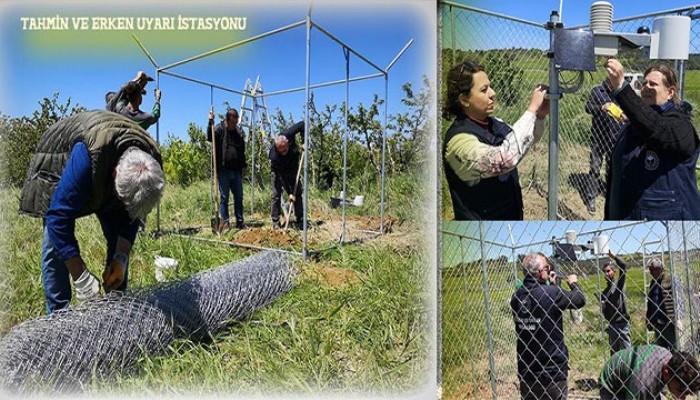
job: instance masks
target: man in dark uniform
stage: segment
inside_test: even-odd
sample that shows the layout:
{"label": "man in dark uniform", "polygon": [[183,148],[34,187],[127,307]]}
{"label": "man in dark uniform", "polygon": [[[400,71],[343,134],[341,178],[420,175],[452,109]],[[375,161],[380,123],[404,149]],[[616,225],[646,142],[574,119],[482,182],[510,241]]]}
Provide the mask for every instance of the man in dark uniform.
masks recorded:
{"label": "man in dark uniform", "polygon": [[568,351],[564,342],[563,327],[563,309],[581,309],[585,304],[585,298],[577,281],[576,275],[569,275],[567,281],[571,290],[566,292],[559,285],[547,285],[549,266],[545,255],[538,252],[532,252],[523,259],[523,266],[525,274],[523,284],[513,295],[510,303],[513,313],[517,337],[518,371],[521,398],[525,400],[547,399],[556,400],[567,398],[568,358]]}

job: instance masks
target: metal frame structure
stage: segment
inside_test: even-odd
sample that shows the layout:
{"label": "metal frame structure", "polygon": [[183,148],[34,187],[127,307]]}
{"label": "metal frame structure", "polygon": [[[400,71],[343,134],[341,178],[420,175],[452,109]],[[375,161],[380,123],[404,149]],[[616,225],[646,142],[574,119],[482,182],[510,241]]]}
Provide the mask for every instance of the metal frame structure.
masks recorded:
{"label": "metal frame structure", "polygon": [[[502,311],[510,308],[501,302],[504,290],[512,294],[511,282],[515,282],[519,277],[518,255],[530,250],[538,249],[554,242],[558,243],[566,240],[566,236],[559,234],[548,239],[522,238],[516,242],[509,224],[505,224],[499,231],[499,238],[494,238],[485,231],[493,232],[493,222],[480,221],[470,224],[470,230],[461,226],[454,231],[455,225],[441,229],[442,237],[449,236],[455,239],[452,249],[455,257],[450,267],[457,289],[453,295],[455,310],[481,307],[483,311],[479,316],[479,323],[485,332],[481,341],[487,354],[479,353],[480,365],[471,365],[472,370],[471,383],[478,383],[478,389],[471,388],[474,398],[500,398],[509,379],[515,377],[515,372],[502,372],[496,357],[507,357],[499,345],[503,343],[503,316],[510,313]],[[674,287],[674,299],[678,290],[683,299],[683,306],[674,301],[675,316],[685,315],[682,319],[688,328],[684,329],[675,324],[678,346],[696,349],[696,331],[698,322],[696,297],[697,291],[697,258],[691,259],[688,253],[692,250],[697,255],[697,244],[695,236],[688,245],[688,235],[698,230],[697,222],[671,221],[658,221],[659,225],[643,221],[620,221],[615,225],[605,225],[601,223],[591,229],[593,221],[589,221],[589,226],[576,233],[579,237],[592,236],[627,230],[631,231],[640,227],[657,228],[655,236],[639,236],[643,286],[648,289],[649,273],[644,268],[649,258],[659,256],[671,275],[679,277],[684,281],[682,286]],[[584,255],[578,260],[592,262],[597,266],[596,271],[588,276],[592,285],[591,292],[601,293],[605,285],[601,268],[604,258],[600,252]],[[601,343],[607,343],[603,313],[599,310],[594,324],[591,320],[590,328],[597,329],[602,337],[597,340]],[[521,222],[535,231],[543,221]],[[558,225],[546,228],[552,233],[559,227],[561,232],[567,225],[564,221]],[[474,368],[487,368],[488,372],[477,377]],[[473,331],[459,333],[459,338],[468,340]],[[497,256],[510,254],[509,261],[495,261]],[[492,261],[504,267],[494,274]],[[644,342],[650,344],[650,332],[645,330]],[[579,335],[577,343],[593,340]],[[508,270],[508,279],[497,274]],[[451,346],[464,345],[464,342],[453,342]],[[508,236],[504,235],[505,225],[508,227]],[[512,327],[508,324],[507,329],[510,335]],[[471,397],[462,393],[461,398]],[[626,242],[626,237],[619,242]],[[512,345],[515,351],[515,341]]]}
{"label": "metal frame structure", "polygon": [[[560,148],[560,100],[563,93],[559,75],[561,68],[554,62],[554,57],[550,57],[548,77],[549,87],[547,97],[550,101],[550,117],[548,151],[548,173],[547,220],[555,220],[559,219],[559,208]],[[440,6],[447,8],[450,22],[450,37],[452,49],[452,62],[454,66],[456,49],[455,9],[471,11],[484,15],[498,18],[531,27],[535,27],[549,31],[549,55],[554,53],[555,29],[577,30],[588,28],[589,24],[567,27],[563,24],[557,10],[553,11],[549,16],[547,22],[541,23],[526,20],[494,12],[448,0],[439,0]],[[612,20],[613,24],[663,15],[687,15],[693,20],[700,19],[699,4],[676,8]],[[685,74],[688,62],[684,60],[673,60],[674,68],[679,72],[679,91],[682,97],[685,90]]]}
{"label": "metal frame structure", "polygon": [[[156,84],[158,88],[161,74],[211,87],[212,94],[214,88],[241,95],[247,95],[238,90],[175,73],[170,70],[178,66],[197,60],[302,26],[306,29],[306,47],[305,86],[265,93],[267,97],[303,91],[305,92],[304,119],[305,123],[304,140],[304,148],[308,150],[310,137],[309,124],[309,102],[311,89],[345,84],[345,100],[348,104],[350,82],[384,77],[384,114],[382,124],[381,178],[380,201],[380,224],[379,231],[362,231],[375,237],[384,234],[384,220],[386,165],[386,130],[388,122],[388,83],[390,70],[413,42],[411,38],[384,69],[379,66],[332,34],[331,32],[312,20],[310,7],[305,19],[223,46],[211,50],[164,66],[159,66],[144,45],[132,34],[134,40],[155,68]],[[313,27],[343,48],[346,66],[346,79],[315,84],[311,84],[310,70],[311,62],[311,35]],[[225,244],[252,249],[280,251],[301,254],[305,262],[310,253],[319,253],[338,246],[334,245],[322,249],[310,251],[308,245],[309,186],[308,161],[309,157],[304,157],[303,190],[304,211],[303,234],[303,247],[301,251],[290,251],[247,244],[229,242]],[[350,53],[378,71],[372,74],[350,78]],[[344,122],[345,132],[343,139],[343,192],[346,188],[347,144],[349,134],[348,121],[348,112],[346,107]],[[346,203],[342,201],[342,229],[339,246],[346,243]],[[156,230],[160,232],[160,207],[158,206],[156,214]],[[156,124],[156,141],[160,144],[159,124]],[[222,242],[217,240],[195,238],[212,242]]]}

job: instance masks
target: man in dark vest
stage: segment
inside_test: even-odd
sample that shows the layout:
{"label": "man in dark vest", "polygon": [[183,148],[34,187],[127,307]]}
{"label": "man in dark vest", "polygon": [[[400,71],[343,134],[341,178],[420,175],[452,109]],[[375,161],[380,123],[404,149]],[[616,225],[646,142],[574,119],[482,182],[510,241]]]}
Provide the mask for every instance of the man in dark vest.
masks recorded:
{"label": "man in dark vest", "polygon": [[[652,278],[647,296],[647,305],[646,316],[647,330],[655,332],[655,344],[673,351],[676,347],[676,320],[678,319],[676,313],[676,306],[680,312],[684,311],[684,303],[680,297],[682,292],[678,278],[673,277],[669,271],[665,271],[663,263],[659,258],[652,258],[647,262],[647,267]],[[674,299],[675,295],[680,298]]]}
{"label": "man in dark vest", "polygon": [[243,192],[242,175],[247,166],[245,155],[245,143],[243,135],[238,126],[239,115],[236,109],[229,109],[226,114],[226,119],[214,128],[214,113],[210,111],[207,132],[207,140],[212,142],[212,129],[214,130],[217,168],[217,175],[220,198],[220,215],[222,219],[224,229],[230,229],[229,214],[229,192],[233,192],[234,200],[234,210],[237,229],[244,229],[243,204]]}
{"label": "man in dark vest", "polygon": [[115,113],[104,111],[90,111],[77,114],[56,123],[44,133],[31,160],[20,198],[20,213],[43,218],[44,229],[42,247],[42,278],[48,313],[68,307],[72,297],[70,281],[72,277],[78,299],[82,301],[94,298],[100,294],[100,282],[87,268],[81,256],[75,233],[75,220],[94,213],[98,219],[107,243],[107,256],[103,278],[105,291],[126,289],[128,273],[129,255],[141,220],[157,205],[162,194],[164,183],[161,157],[157,145],[147,133],[133,122]]}
{"label": "man in dark vest", "polygon": [[302,228],[303,222],[303,214],[302,185],[296,182],[300,159],[300,152],[296,140],[296,135],[301,132],[304,132],[305,126],[303,121],[299,121],[279,134],[269,152],[269,158],[271,163],[272,179],[271,217],[273,229],[280,229],[280,202],[283,187],[289,195],[289,201],[293,202],[297,228]]}
{"label": "man in dark vest", "polygon": [[532,252],[523,259],[525,277],[522,285],[513,295],[510,303],[513,313],[517,337],[518,373],[521,398],[526,400],[545,399],[558,400],[567,398],[568,358],[568,351],[564,342],[563,327],[563,309],[581,309],[585,304],[585,298],[577,281],[576,275],[569,275],[567,279],[571,291],[564,291],[559,285],[547,285],[549,266],[545,255],[538,252]]}

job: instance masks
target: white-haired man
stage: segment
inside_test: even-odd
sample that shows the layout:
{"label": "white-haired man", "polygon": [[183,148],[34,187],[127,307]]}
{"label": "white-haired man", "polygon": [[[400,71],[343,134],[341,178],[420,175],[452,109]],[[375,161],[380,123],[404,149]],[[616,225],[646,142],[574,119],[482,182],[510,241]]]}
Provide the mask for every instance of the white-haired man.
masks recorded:
{"label": "white-haired man", "polygon": [[301,228],[303,221],[303,204],[301,196],[302,192],[302,185],[296,182],[297,175],[300,159],[300,151],[295,139],[296,134],[304,131],[305,126],[303,120],[288,128],[279,134],[275,140],[274,146],[270,147],[269,158],[271,163],[272,179],[271,214],[273,229],[278,229],[280,226],[280,201],[283,188],[289,195],[289,199],[294,205],[294,210],[297,223],[297,227]]}
{"label": "white-haired man", "polygon": [[585,304],[585,297],[578,284],[576,275],[569,275],[567,281],[571,290],[566,292],[558,285],[546,285],[550,270],[546,256],[539,252],[532,252],[523,258],[524,279],[522,286],[514,293],[510,303],[513,313],[517,337],[518,373],[520,394],[522,399],[528,400],[543,399],[559,400],[567,398],[568,360],[568,351],[564,342],[563,327],[563,309],[581,309]]}
{"label": "white-haired man", "polygon": [[100,282],[86,267],[75,236],[75,220],[94,213],[99,221],[107,243],[107,257],[103,277],[105,291],[126,289],[129,255],[141,220],[156,206],[162,194],[164,183],[161,157],[157,145],[147,133],[133,122],[119,115],[105,111],[90,111],[77,114],[56,123],[44,133],[31,160],[26,181],[22,189],[20,200],[20,213],[43,218],[44,231],[42,245],[42,278],[48,313],[68,307],[72,297],[70,281],[72,277],[78,300],[86,300],[99,296]]}
{"label": "white-haired man", "polygon": [[676,307],[679,313],[684,312],[684,303],[682,300],[682,293],[680,280],[665,270],[663,262],[657,258],[652,258],[647,263],[647,267],[652,278],[647,296],[646,324],[649,331],[654,331],[655,335],[655,344],[673,351],[676,347],[676,320],[680,317],[676,313]]}

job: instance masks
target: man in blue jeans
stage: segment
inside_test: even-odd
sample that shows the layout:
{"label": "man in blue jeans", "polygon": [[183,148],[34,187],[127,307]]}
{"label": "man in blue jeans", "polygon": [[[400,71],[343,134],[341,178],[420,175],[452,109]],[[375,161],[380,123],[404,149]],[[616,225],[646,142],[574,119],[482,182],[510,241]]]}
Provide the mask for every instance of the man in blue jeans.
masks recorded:
{"label": "man in blue jeans", "polygon": [[99,221],[107,244],[107,257],[102,277],[105,291],[124,291],[127,285],[129,255],[137,233],[140,218],[144,218],[158,203],[164,187],[164,179],[158,146],[142,128],[123,117],[107,111],[91,111],[77,114],[56,123],[44,133],[31,160],[26,181],[23,186],[20,198],[20,212],[45,219],[42,247],[42,278],[48,313],[68,307],[72,297],[70,280],[73,280],[78,300],[87,300],[97,297],[100,292],[100,282],[88,269],[81,255],[75,235],[75,220],[94,213]]}
{"label": "man in blue jeans", "polygon": [[214,129],[216,166],[220,199],[220,215],[222,219],[222,225],[219,229],[230,229],[229,203],[229,192],[233,192],[234,200],[234,210],[237,229],[244,229],[243,204],[243,193],[242,176],[247,166],[245,155],[245,142],[244,137],[238,126],[239,115],[236,109],[229,109],[226,114],[225,119],[214,128],[214,113],[210,110],[207,131],[207,140],[212,142],[212,131]]}

